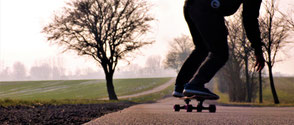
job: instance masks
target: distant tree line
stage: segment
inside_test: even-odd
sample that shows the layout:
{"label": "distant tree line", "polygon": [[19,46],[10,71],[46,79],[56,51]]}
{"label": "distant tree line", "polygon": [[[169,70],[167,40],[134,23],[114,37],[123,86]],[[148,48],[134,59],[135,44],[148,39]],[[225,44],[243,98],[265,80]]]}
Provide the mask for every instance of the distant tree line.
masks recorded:
{"label": "distant tree line", "polygon": [[[39,61],[35,66],[29,67],[20,62],[16,62],[10,67],[4,66],[0,66],[0,81],[13,81],[34,80],[59,80],[82,79],[103,79],[105,76],[102,69],[88,68],[78,68],[74,71],[70,71],[64,67],[63,61],[59,59],[51,59],[51,61]],[[157,55],[152,55],[147,57],[145,64],[140,65],[138,64],[131,64],[121,68],[120,67],[118,71],[115,75],[115,78],[132,78],[153,77],[172,77],[176,75],[175,71],[169,70],[164,68],[162,64],[162,60],[161,56]]]}
{"label": "distant tree line", "polygon": [[24,65],[24,64],[20,62],[16,62],[11,66],[13,67],[4,67],[1,69],[0,70],[0,80],[3,81],[7,80],[11,81],[16,80],[50,80],[54,79],[58,80],[61,79],[66,79],[66,74],[65,70],[60,63],[58,64],[54,63],[50,63],[44,62],[36,65],[29,68]]}

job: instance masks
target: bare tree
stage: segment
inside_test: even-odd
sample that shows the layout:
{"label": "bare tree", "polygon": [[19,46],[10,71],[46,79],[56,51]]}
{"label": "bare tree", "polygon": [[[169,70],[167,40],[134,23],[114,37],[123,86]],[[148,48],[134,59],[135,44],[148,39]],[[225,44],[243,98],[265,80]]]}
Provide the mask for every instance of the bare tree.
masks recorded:
{"label": "bare tree", "polygon": [[263,103],[263,92],[261,91],[263,91],[262,87],[263,89],[262,80],[262,73],[263,72],[259,71],[259,103]]}
{"label": "bare tree", "polygon": [[217,76],[219,80],[219,86],[226,86],[228,87],[228,91],[227,91],[229,96],[229,100],[233,102],[244,102],[246,99],[246,87],[244,82],[241,78],[241,76],[242,64],[241,60],[239,60],[233,56],[230,56],[228,61],[224,67],[218,72]]}
{"label": "bare tree", "polygon": [[169,50],[164,63],[165,67],[168,68],[175,69],[178,73],[182,65],[186,59],[192,51],[193,45],[194,47],[192,40],[189,36],[185,35],[181,35],[180,37],[176,38],[171,42],[170,43],[170,50]]}
{"label": "bare tree", "polygon": [[250,43],[246,37],[245,31],[242,23],[241,10],[234,15],[228,18],[226,22],[228,31],[229,31],[228,40],[230,55],[229,59],[227,63],[224,67],[218,74],[217,76],[219,80],[220,86],[228,86],[228,92],[230,100],[231,101],[243,102],[244,101],[251,102],[256,96],[257,87],[256,80],[255,72],[253,68],[254,59],[254,55],[253,50],[250,46]]}
{"label": "bare tree", "polygon": [[9,67],[5,67],[1,69],[0,74],[0,81],[6,81],[11,80],[11,71]]}
{"label": "bare tree", "polygon": [[151,74],[155,75],[153,74],[158,73],[159,70],[160,72],[161,66],[161,56],[157,55],[151,55],[153,56],[149,56],[146,61],[145,63],[146,67],[144,68],[149,72],[150,76]]}
{"label": "bare tree", "polygon": [[143,46],[151,43],[150,41],[146,41],[141,37],[147,33],[150,27],[149,22],[154,19],[147,13],[150,6],[143,0],[76,0],[68,4],[68,7],[65,7],[63,13],[59,15],[55,15],[54,21],[42,29],[44,33],[48,34],[48,40],[65,48],[65,51],[72,50],[78,53],[78,55],[84,55],[92,58],[100,64],[104,71],[106,79],[107,88],[110,100],[118,100],[113,85],[113,76],[119,60],[124,59],[128,54],[128,53],[138,49]]}
{"label": "bare tree", "polygon": [[21,62],[17,62],[13,64],[13,71],[11,75],[13,78],[13,80],[25,80],[27,76],[26,68],[25,68],[24,64],[21,63]]}
{"label": "bare tree", "polygon": [[294,31],[294,16],[293,12],[294,14],[294,9],[290,10],[286,13],[282,13],[282,12],[278,10],[279,11],[279,15],[280,13],[284,19],[285,19],[288,24],[291,31]]}
{"label": "bare tree", "polygon": [[64,62],[63,62],[64,60],[62,58],[58,57],[52,57],[54,58],[50,58],[49,61],[46,61],[50,63],[51,73],[51,79],[55,80],[59,80],[63,78],[62,77],[66,76],[65,75],[64,71],[66,70],[64,67]]}
{"label": "bare tree", "polygon": [[41,65],[37,66],[35,66],[31,67],[30,72],[30,77],[35,80],[49,80],[53,77],[51,77],[52,73],[52,69],[53,70],[49,64],[47,63],[42,63]]}
{"label": "bare tree", "polygon": [[230,53],[230,56],[228,61],[222,70],[217,75],[219,79],[220,86],[223,86],[223,84],[227,84],[225,85],[228,86],[228,92],[230,101],[237,102],[241,102],[245,101],[246,97],[246,87],[244,82],[241,77],[242,75],[242,71],[244,63],[241,57],[243,56],[243,50],[242,43],[244,40],[244,34],[242,30],[240,33],[240,29],[242,29],[242,24],[240,19],[240,12],[237,12],[239,13],[235,15],[230,19],[226,22],[229,33],[228,37],[228,41]]}
{"label": "bare tree", "polygon": [[260,19],[261,35],[261,36],[265,43],[266,55],[266,61],[268,68],[270,83],[273,96],[275,104],[279,104],[280,103],[276,91],[274,83],[274,79],[272,71],[272,69],[274,65],[277,60],[276,59],[277,54],[280,50],[287,42],[285,41],[287,37],[289,37],[290,30],[289,23],[286,17],[280,15],[284,15],[278,10],[276,0],[269,0],[271,1],[266,1],[264,2],[265,12],[266,12],[264,16]]}

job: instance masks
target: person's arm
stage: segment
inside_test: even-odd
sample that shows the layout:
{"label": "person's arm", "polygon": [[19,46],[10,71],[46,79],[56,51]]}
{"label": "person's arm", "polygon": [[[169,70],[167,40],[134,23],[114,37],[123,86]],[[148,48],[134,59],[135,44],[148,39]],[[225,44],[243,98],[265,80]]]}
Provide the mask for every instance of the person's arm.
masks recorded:
{"label": "person's arm", "polygon": [[243,23],[246,33],[247,37],[251,43],[251,46],[255,49],[256,63],[255,67],[256,66],[258,71],[262,70],[264,66],[264,59],[262,49],[262,45],[259,26],[258,20],[260,7],[262,0],[243,0],[243,10],[242,14],[243,18]]}
{"label": "person's arm", "polygon": [[261,0],[243,0],[243,10],[242,14],[243,18],[243,23],[246,33],[247,37],[251,43],[251,45],[255,50],[260,52],[262,42],[261,44],[261,41],[260,32],[258,20],[260,7],[261,4]]}

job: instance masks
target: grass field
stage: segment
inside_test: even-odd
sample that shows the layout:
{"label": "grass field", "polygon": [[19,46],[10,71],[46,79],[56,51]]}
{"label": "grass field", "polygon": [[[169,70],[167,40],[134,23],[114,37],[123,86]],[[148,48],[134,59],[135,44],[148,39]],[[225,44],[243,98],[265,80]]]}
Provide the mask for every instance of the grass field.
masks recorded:
{"label": "grass field", "polygon": [[[274,78],[275,83],[275,87],[277,92],[280,103],[280,104],[276,106],[294,106],[294,77],[278,77]],[[219,101],[220,103],[229,104],[245,104],[265,106],[274,106],[274,103],[272,94],[268,78],[264,78],[264,83],[265,85],[263,89],[263,103],[261,104],[259,104],[259,94],[257,94],[257,98],[256,98],[254,103],[233,103],[229,102],[229,98],[227,94],[225,93],[221,93],[217,91],[215,92],[221,97]]]}
{"label": "grass field", "polygon": [[[35,104],[85,104],[96,103],[113,102],[111,101],[102,101],[96,99],[107,97],[105,82],[104,80],[68,80],[66,81],[36,81],[14,82],[0,82],[0,105],[28,104],[28,105]],[[228,94],[215,91],[221,98],[217,101],[224,104],[243,105],[268,106],[294,106],[294,77],[276,77],[275,80],[275,84],[277,91],[281,104],[279,105],[274,105],[270,87],[267,77],[264,81],[265,86],[263,89],[263,93],[264,103],[260,104],[258,102],[258,97],[254,103],[235,103],[229,102]],[[145,78],[143,79],[118,79],[114,80],[115,89],[118,96],[134,94],[140,92],[151,89],[160,85],[170,80],[172,78]],[[119,100],[122,101],[144,102],[155,101],[163,97],[163,96],[170,95],[173,89],[173,85],[163,91],[129,99],[130,100]]]}
{"label": "grass field", "polygon": [[[279,77],[274,79],[275,83],[275,85],[279,99],[282,104],[294,104],[294,78],[292,77]],[[269,80],[267,79],[265,80],[266,84],[266,88],[265,86],[263,94],[264,101],[265,103],[272,102],[273,102],[273,99],[271,89],[269,84]]]}
{"label": "grass field", "polygon": [[[106,89],[105,80],[68,80],[64,81],[34,81],[12,82],[0,82],[0,100],[13,100],[32,101],[37,100],[41,101],[56,100],[56,101],[61,100],[79,100],[96,99],[103,98],[108,96]],[[151,89],[169,81],[172,78],[144,78],[140,79],[115,79],[114,82],[115,89],[118,96],[127,95],[132,94]]]}

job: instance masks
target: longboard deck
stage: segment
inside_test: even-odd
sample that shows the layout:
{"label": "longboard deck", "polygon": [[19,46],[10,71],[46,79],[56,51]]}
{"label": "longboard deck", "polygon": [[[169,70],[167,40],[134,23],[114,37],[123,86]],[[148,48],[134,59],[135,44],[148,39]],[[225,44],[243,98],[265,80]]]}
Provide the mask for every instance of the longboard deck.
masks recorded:
{"label": "longboard deck", "polygon": [[211,99],[214,97],[206,97],[195,95],[191,96],[184,96],[179,98],[184,100],[187,99],[192,99],[190,100],[195,99],[199,101],[204,100],[202,101],[207,100],[218,100],[216,99]]}
{"label": "longboard deck", "polygon": [[179,98],[181,99],[185,99],[183,100],[187,99],[191,99],[192,101],[192,99],[201,100],[207,100],[205,98],[194,95],[195,96],[186,96]]}

